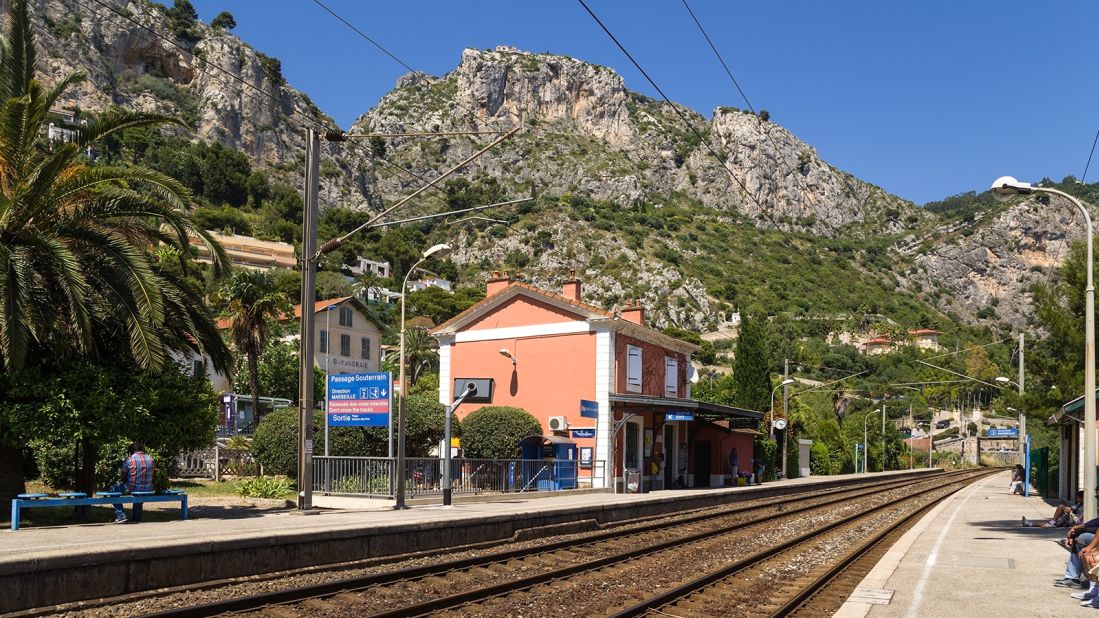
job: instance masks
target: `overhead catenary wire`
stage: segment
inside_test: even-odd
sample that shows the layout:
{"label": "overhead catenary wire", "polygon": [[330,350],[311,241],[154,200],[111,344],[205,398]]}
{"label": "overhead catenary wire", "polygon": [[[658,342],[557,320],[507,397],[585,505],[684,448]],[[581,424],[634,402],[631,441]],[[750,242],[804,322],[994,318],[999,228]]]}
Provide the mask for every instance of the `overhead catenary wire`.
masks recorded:
{"label": "overhead catenary wire", "polygon": [[[673,103],[663,90],[594,12],[584,0],[577,0],[597,24],[671,108],[689,130],[729,175],[735,183],[773,227],[783,238],[787,244],[810,270],[816,274],[818,281],[827,281],[816,267],[805,257],[786,231],[779,226],[771,214],[747,188],[747,187],[710,144],[686,117],[680,107]],[[841,307],[846,304],[831,287],[827,285],[823,288],[829,292]]]}

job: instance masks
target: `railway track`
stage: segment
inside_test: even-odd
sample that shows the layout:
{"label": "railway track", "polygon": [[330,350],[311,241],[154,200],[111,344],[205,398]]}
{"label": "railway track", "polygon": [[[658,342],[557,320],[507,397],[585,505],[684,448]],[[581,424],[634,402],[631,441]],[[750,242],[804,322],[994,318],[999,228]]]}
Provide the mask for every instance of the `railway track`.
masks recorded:
{"label": "railway track", "polygon": [[[971,472],[936,475],[915,480],[891,481],[809,495],[803,494],[712,512],[703,512],[526,548],[232,599],[162,612],[158,616],[205,616],[230,613],[267,616],[312,615],[390,617],[428,615],[569,615],[583,611],[597,615],[640,615],[673,605],[687,607],[701,603],[700,596],[688,602],[679,598],[696,594],[682,584],[701,570],[710,576],[733,563],[749,569],[748,557],[765,554],[776,555],[793,548],[794,530],[808,526],[817,537],[826,536],[873,512],[880,518],[897,518],[905,503],[920,495],[933,504],[933,496],[948,496],[954,486],[974,478]],[[561,590],[586,589],[587,598],[603,605],[580,610],[571,602],[556,608],[551,599],[578,598]],[[666,597],[673,588],[681,591],[678,597]],[[768,580],[756,578],[757,588]],[[786,611],[771,601],[775,611]]]}

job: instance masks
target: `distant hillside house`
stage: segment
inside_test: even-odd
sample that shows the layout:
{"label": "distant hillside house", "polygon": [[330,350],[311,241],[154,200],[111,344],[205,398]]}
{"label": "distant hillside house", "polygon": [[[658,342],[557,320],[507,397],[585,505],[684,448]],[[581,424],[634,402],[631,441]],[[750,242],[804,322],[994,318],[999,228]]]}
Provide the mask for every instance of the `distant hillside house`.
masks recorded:
{"label": "distant hillside house", "polygon": [[894,347],[894,343],[892,339],[881,337],[876,337],[865,341],[861,345],[861,350],[864,354],[873,355],[883,354],[891,352]]}
{"label": "distant hillside house", "polygon": [[343,267],[355,275],[359,276],[366,272],[370,272],[380,278],[388,278],[391,272],[389,262],[380,262],[369,260],[358,255],[356,265],[343,265]]}
{"label": "distant hillside house", "polygon": [[929,329],[908,330],[908,333],[917,349],[922,349],[934,351],[939,351],[941,348],[939,341],[940,332]]}
{"label": "distant hillside house", "polygon": [[[232,264],[246,269],[263,271],[281,268],[292,269],[297,266],[293,245],[287,243],[261,240],[252,237],[240,235],[226,235],[213,231],[209,231],[225,250]],[[195,249],[197,262],[211,263],[209,252],[196,235],[190,238],[190,245]]]}
{"label": "distant hillside house", "polygon": [[437,277],[432,277],[423,279],[415,280],[409,282],[409,290],[415,292],[431,287],[436,287],[444,290],[448,292],[452,292],[452,283],[448,280]]}

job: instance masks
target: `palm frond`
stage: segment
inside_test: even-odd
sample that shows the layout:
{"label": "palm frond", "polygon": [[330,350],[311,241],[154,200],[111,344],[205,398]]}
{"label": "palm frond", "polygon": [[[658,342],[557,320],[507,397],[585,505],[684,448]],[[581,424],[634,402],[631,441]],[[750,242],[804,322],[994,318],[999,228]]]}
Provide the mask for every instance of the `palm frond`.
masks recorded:
{"label": "palm frond", "polygon": [[77,142],[81,148],[93,144],[106,137],[126,129],[167,124],[175,124],[185,128],[189,128],[182,120],[168,115],[145,113],[116,108],[102,114],[98,119],[79,130]]}
{"label": "palm frond", "polygon": [[3,61],[0,65],[0,97],[7,99],[23,95],[26,91],[26,87],[34,78],[37,59],[32,29],[29,22],[27,0],[13,0],[9,12],[10,30],[5,42]]}

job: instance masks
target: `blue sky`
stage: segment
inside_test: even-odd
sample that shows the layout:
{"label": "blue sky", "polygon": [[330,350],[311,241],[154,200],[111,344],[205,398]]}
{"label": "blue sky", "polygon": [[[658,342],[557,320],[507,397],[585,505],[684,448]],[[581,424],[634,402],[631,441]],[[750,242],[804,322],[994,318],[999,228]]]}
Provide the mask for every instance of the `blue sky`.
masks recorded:
{"label": "blue sky", "polygon": [[[891,2],[859,0],[840,2],[797,0],[782,3],[693,0],[692,6],[755,108],[770,110],[773,119],[815,148],[830,164],[920,204],[968,190],[983,190],[1000,174],[1027,180],[1082,175],[1099,123],[1099,3],[1083,0],[1043,3],[1002,0]],[[415,69],[440,76],[457,66],[463,47],[488,48],[504,43],[530,51],[567,55],[616,69],[632,90],[657,95],[576,1],[380,2],[325,0],[326,4]],[[281,59],[285,77],[345,127],[375,104],[407,70],[308,0],[192,1],[205,22],[224,9],[234,13],[238,26],[234,32],[261,51]],[[679,1],[593,1],[589,4],[671,98],[708,116],[718,105],[746,106]],[[1085,180],[1099,182],[1099,154]]]}

